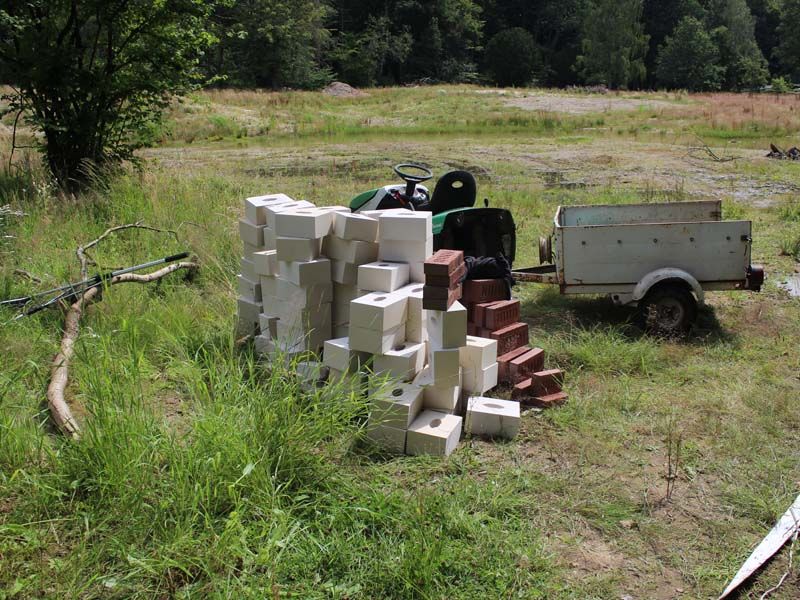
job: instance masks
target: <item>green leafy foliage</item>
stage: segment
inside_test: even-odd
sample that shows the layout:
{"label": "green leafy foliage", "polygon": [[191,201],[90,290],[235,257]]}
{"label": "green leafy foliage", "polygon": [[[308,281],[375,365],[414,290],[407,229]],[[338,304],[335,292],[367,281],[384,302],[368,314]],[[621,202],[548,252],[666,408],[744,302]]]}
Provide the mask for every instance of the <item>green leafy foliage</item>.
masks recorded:
{"label": "green leafy foliage", "polygon": [[800,0],[784,0],[780,9],[781,20],[777,30],[779,42],[776,51],[781,67],[785,73],[795,80],[800,80],[800,34]]}
{"label": "green leafy foliage", "polygon": [[512,28],[498,33],[487,43],[485,61],[487,70],[495,83],[501,86],[520,86],[530,83],[534,77],[539,62],[538,57],[538,49],[532,35],[522,28]]}
{"label": "green leafy foliage", "polygon": [[692,91],[707,91],[720,89],[724,75],[724,67],[719,65],[720,57],[718,48],[700,21],[693,17],[684,17],[677,26],[672,36],[668,36],[658,55],[657,64],[657,80],[660,85],[670,88],[686,89]]}

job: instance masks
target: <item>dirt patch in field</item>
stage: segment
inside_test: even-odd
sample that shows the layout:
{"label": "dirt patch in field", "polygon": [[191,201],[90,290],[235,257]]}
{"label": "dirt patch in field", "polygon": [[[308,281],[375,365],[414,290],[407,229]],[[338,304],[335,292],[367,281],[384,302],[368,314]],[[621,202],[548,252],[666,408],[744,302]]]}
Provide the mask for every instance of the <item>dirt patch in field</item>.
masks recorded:
{"label": "dirt patch in field", "polygon": [[524,110],[576,114],[600,113],[604,112],[636,110],[641,108],[652,109],[675,108],[675,104],[663,100],[627,98],[603,95],[581,97],[550,94],[538,94],[510,99],[505,102],[507,106],[519,108]]}
{"label": "dirt patch in field", "polygon": [[333,82],[323,89],[322,93],[329,96],[338,97],[360,97],[367,96],[368,94],[351,86],[348,84],[341,82]]}

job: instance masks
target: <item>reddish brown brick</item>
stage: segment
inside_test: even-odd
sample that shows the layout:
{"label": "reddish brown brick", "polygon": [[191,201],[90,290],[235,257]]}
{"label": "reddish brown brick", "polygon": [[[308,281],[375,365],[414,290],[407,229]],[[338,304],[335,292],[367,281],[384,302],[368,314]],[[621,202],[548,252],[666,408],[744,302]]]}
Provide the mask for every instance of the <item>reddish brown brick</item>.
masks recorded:
{"label": "reddish brown brick", "polygon": [[512,350],[512,351],[499,356],[497,360],[499,366],[498,369],[498,382],[507,384],[510,383],[509,366],[511,361],[525,353],[530,349],[526,346],[525,346]]}
{"label": "reddish brown brick", "polygon": [[496,304],[503,301],[493,301],[489,302],[477,304],[473,304],[474,308],[474,321],[480,326],[492,330],[499,329],[497,328],[489,328],[485,323],[486,309]]}
{"label": "reddish brown brick", "polygon": [[453,250],[439,250],[424,262],[424,272],[427,278],[428,275],[440,277],[447,277],[464,263],[463,251]]}
{"label": "reddish brown brick", "polygon": [[564,379],[564,372],[559,369],[552,369],[534,372],[532,376],[535,396],[547,396],[561,392]]}
{"label": "reddish brown brick", "polygon": [[539,396],[531,397],[525,400],[525,404],[528,405],[541,408],[548,408],[561,405],[567,402],[568,396],[564,391],[544,396]]}
{"label": "reddish brown brick", "polygon": [[489,337],[498,342],[498,354],[501,355],[511,351],[522,346],[527,346],[529,339],[529,333],[528,324],[520,322],[492,332]]}
{"label": "reddish brown brick", "polygon": [[467,326],[467,334],[471,336],[476,336],[480,337],[479,334],[479,329],[477,325],[473,322],[472,321],[468,321]]}
{"label": "reddish brown brick", "polygon": [[533,383],[531,377],[513,385],[511,400],[523,401],[531,397],[533,390]]}
{"label": "reddish brown brick", "polygon": [[456,301],[460,299],[462,294],[462,289],[461,285],[451,289],[425,285],[423,289],[423,309],[430,310],[446,311]]}
{"label": "reddish brown brick", "polygon": [[505,279],[472,279],[464,281],[464,296],[465,302],[476,303],[483,303],[508,299],[509,290]]}
{"label": "reddish brown brick", "polygon": [[500,329],[518,321],[520,316],[520,304],[519,300],[508,300],[497,302],[485,307],[483,318],[483,326],[489,329],[496,330]]}
{"label": "reddish brown brick", "polygon": [[427,285],[445,287],[451,288],[460,283],[462,279],[466,274],[466,265],[462,264],[448,275],[425,275],[425,284]]}
{"label": "reddish brown brick", "polygon": [[526,379],[531,378],[535,372],[541,371],[544,365],[544,351],[539,348],[533,348],[512,360],[509,364],[509,376],[511,383],[515,384]]}

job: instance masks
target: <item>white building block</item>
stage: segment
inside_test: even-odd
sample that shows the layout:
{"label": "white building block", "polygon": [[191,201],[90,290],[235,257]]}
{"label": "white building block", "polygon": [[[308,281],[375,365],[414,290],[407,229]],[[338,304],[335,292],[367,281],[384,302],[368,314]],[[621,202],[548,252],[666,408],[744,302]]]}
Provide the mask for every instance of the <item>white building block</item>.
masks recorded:
{"label": "white building block", "polygon": [[349,337],[350,333],[349,328],[349,324],[332,324],[332,338],[338,338]]}
{"label": "white building block", "polygon": [[334,282],[333,285],[333,302],[337,304],[345,304],[349,306],[349,302],[363,295],[359,290],[355,284],[345,284]]}
{"label": "white building block", "polygon": [[358,213],[350,213],[338,212],[334,218],[334,225],[333,232],[336,237],[346,240],[357,240],[371,242],[376,241],[378,236],[378,220]]}
{"label": "white building block", "polygon": [[331,277],[334,282],[347,285],[356,285],[358,280],[358,273],[359,265],[338,260],[331,260]]}
{"label": "white building block", "polygon": [[335,212],[314,207],[308,207],[299,209],[294,208],[277,214],[275,228],[277,234],[288,237],[309,238],[322,238],[330,234],[332,227]]}
{"label": "white building block", "polygon": [[240,297],[237,301],[238,311],[238,320],[237,333],[240,335],[254,335],[258,333],[259,325],[259,316],[262,311],[262,303],[249,298]]}
{"label": "white building block", "polygon": [[489,367],[497,361],[497,341],[485,338],[474,336],[467,336],[466,341],[466,345],[460,347],[460,362],[462,367],[466,370],[476,371],[485,369]]}
{"label": "white building block", "polygon": [[307,201],[294,201],[289,203],[277,205],[272,205],[265,207],[265,210],[267,222],[267,226],[274,231],[276,228],[276,219],[278,214],[290,210],[297,210],[311,208],[316,208],[313,204]]}
{"label": "white building block", "polygon": [[371,354],[384,354],[405,341],[405,326],[402,325],[387,331],[381,331],[359,327],[352,320],[349,327],[349,342],[352,349],[357,350]]}
{"label": "white building block", "polygon": [[265,227],[263,231],[264,241],[263,250],[276,250],[276,235],[274,229],[269,227]]}
{"label": "white building block", "polygon": [[245,200],[245,218],[252,223],[259,225],[266,225],[266,206],[285,204],[295,201],[285,194],[272,194],[268,195],[250,197]]}
{"label": "white building block", "polygon": [[433,379],[434,385],[441,387],[460,385],[460,364],[459,349],[438,349],[432,348],[429,352],[429,365]]}
{"label": "white building block", "polygon": [[275,339],[276,343],[286,352],[298,352],[304,350],[316,351],[321,348],[326,340],[331,338],[331,333],[330,326],[326,329],[322,327],[315,327],[309,330],[304,330],[297,326],[279,319],[276,325],[277,335]]}
{"label": "white building block", "polygon": [[328,258],[358,265],[369,263],[377,260],[378,254],[378,244],[374,242],[361,241],[357,240],[347,240],[333,236],[326,236],[323,241],[322,252]]}
{"label": "white building block", "polygon": [[328,373],[328,367],[317,361],[298,361],[295,365],[295,372],[300,380],[310,383],[315,383],[327,379]]}
{"label": "white building block", "polygon": [[430,346],[436,349],[449,348],[459,348],[466,345],[467,329],[467,309],[458,302],[454,302],[447,311],[441,311],[427,310],[427,324]]}
{"label": "white building block", "polygon": [[276,236],[276,250],[278,261],[295,262],[310,261],[320,257],[322,246],[322,240],[311,238],[300,238]]}
{"label": "white building block", "polygon": [[361,265],[358,269],[358,287],[363,290],[390,292],[394,291],[408,284],[409,278],[409,269],[407,264],[387,262],[377,262]]}
{"label": "white building block", "polygon": [[264,248],[260,246],[255,246],[244,241],[242,245],[243,247],[243,256],[249,260],[252,260],[252,255],[256,252],[263,250]]}
{"label": "white building block", "polygon": [[[326,283],[308,286],[299,286],[289,281],[279,278],[275,278],[275,297],[279,300],[299,309],[304,308],[311,309],[333,301],[333,288],[331,283]],[[262,294],[264,293],[263,282],[262,280]]]}
{"label": "white building block", "polygon": [[498,437],[512,439],[518,434],[520,426],[520,406],[518,402],[477,396],[469,397],[467,402],[465,428],[468,434],[479,436]]}
{"label": "white building block", "polygon": [[339,303],[334,302],[332,305],[332,323],[334,326],[339,325],[347,325],[350,321],[350,311],[349,302]]}
{"label": "white building block", "polygon": [[275,346],[272,340],[269,336],[261,335],[257,335],[254,339],[254,349],[257,354],[262,355],[270,354],[275,351]]}
{"label": "white building block", "polygon": [[247,278],[253,280],[257,279],[259,276],[255,270],[255,263],[250,259],[243,257],[241,259],[241,274]]}
{"label": "white building block", "polygon": [[278,318],[272,315],[261,313],[259,317],[260,330],[262,335],[271,339],[277,336],[277,324]]}
{"label": "white building block", "polygon": [[382,261],[392,261],[410,263],[422,263],[433,254],[433,239],[431,238],[425,241],[409,240],[381,240],[379,247],[378,259]]}
{"label": "white building block", "polygon": [[380,219],[379,239],[382,244],[384,240],[411,240],[423,242],[432,237],[432,213],[428,211],[400,211],[381,214]]}
{"label": "white building block", "polygon": [[313,260],[292,262],[278,261],[279,269],[279,277],[296,285],[305,287],[320,284],[331,284],[331,266],[330,261],[326,258],[319,258]]}
{"label": "white building block", "polygon": [[412,343],[401,345],[384,354],[374,356],[373,370],[376,375],[387,376],[402,381],[411,381],[424,368],[426,349],[424,343]]}
{"label": "white building block", "polygon": [[497,386],[498,382],[499,366],[496,362],[485,368],[469,369],[464,368],[462,372],[462,387],[463,391],[475,395],[479,395],[487,392]]}
{"label": "white building block", "polygon": [[424,262],[410,262],[409,267],[410,281],[417,283],[425,283]]}
{"label": "white building block", "polygon": [[364,352],[351,349],[348,338],[338,338],[324,341],[323,361],[326,366],[341,372],[358,372],[368,360],[370,355]]}
{"label": "white building block", "polygon": [[406,326],[406,340],[412,342],[422,342],[427,341],[426,316],[426,311],[423,310],[423,285],[415,284],[411,284],[396,291],[406,293],[408,297],[408,308]]}
{"label": "white building block", "polygon": [[237,275],[238,288],[240,296],[250,298],[261,303],[262,299],[262,290],[260,282],[251,280],[241,275]]}
{"label": "white building block", "polygon": [[366,432],[366,438],[382,449],[388,451],[399,454],[404,454],[406,445],[406,430],[389,427],[379,424],[367,425]]}
{"label": "white building block", "polygon": [[252,255],[253,257],[254,268],[257,274],[261,276],[275,276],[278,272],[278,268],[277,255],[275,250],[263,250],[265,251],[256,252]]}
{"label": "white building block", "polygon": [[332,316],[330,304],[324,304],[318,307],[311,309],[298,309],[278,302],[273,308],[270,315],[278,318],[282,325],[284,331],[291,329],[301,332],[305,332],[313,330],[320,330],[330,332],[332,327]]}
{"label": "white building block", "polygon": [[261,275],[259,279],[262,287],[262,301],[266,304],[267,300],[274,302],[278,300],[277,287],[278,287],[277,278],[270,276],[265,276]]}
{"label": "white building block", "polygon": [[422,455],[449,456],[456,448],[460,438],[462,426],[462,418],[457,416],[430,410],[425,410],[415,420],[408,429],[406,448],[406,453],[413,455]]}
{"label": "white building block", "polygon": [[454,413],[459,402],[461,393],[460,382],[460,372],[457,379],[443,380],[437,383],[434,379],[430,366],[423,369],[413,381],[414,384],[423,387],[424,407],[450,413]]}
{"label": "white building block", "polygon": [[371,410],[369,418],[369,422],[373,424],[379,424],[400,429],[407,429],[422,410],[422,388],[406,383],[395,383],[389,382],[389,385],[385,386],[371,396]]}
{"label": "white building block", "polygon": [[392,293],[374,292],[352,300],[350,304],[350,322],[360,328],[376,330],[382,332],[397,328],[402,326],[405,334],[405,328],[408,299],[406,295],[399,293]]}
{"label": "white building block", "polygon": [[257,248],[261,248],[264,244],[264,236],[263,234],[264,226],[254,224],[244,219],[239,219],[239,232],[241,240],[245,243]]}

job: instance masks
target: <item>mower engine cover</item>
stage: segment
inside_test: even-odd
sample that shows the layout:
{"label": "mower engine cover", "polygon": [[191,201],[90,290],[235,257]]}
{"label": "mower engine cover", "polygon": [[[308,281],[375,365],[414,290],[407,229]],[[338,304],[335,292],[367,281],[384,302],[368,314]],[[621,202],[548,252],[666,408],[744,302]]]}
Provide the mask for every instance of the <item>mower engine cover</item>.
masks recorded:
{"label": "mower engine cover", "polygon": [[407,187],[403,184],[395,184],[382,187],[364,192],[352,199],[349,206],[352,212],[356,212],[376,210],[384,210],[396,208],[406,208],[412,210],[430,210],[430,194],[426,187],[418,184],[414,195],[410,202],[406,201],[404,194]]}

